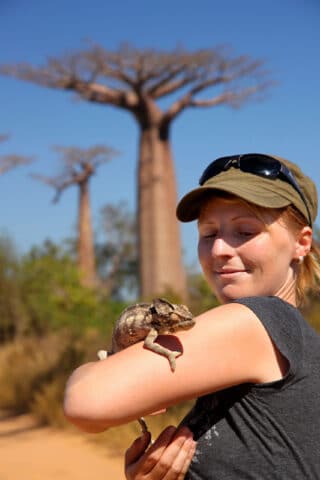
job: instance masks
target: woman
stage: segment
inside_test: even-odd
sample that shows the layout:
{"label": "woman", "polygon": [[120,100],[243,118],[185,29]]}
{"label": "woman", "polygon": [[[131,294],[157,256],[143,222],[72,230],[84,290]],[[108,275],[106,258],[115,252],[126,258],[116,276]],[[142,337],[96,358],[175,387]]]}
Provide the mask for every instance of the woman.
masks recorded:
{"label": "woman", "polygon": [[[312,240],[312,226],[317,214],[317,193],[313,182],[294,164],[278,157],[259,154],[245,154],[217,159],[208,166],[200,180],[200,187],[187,194],[178,204],[177,215],[181,221],[198,220],[199,238],[199,259],[205,278],[222,305],[197,317],[195,327],[177,334],[184,350],[173,374],[163,358],[137,344],[111,357],[106,361],[87,364],[76,370],[68,382],[65,400],[65,412],[70,421],[88,431],[97,432],[162,409],[187,399],[198,398],[196,404],[177,430],[171,427],[165,430],[151,447],[147,449],[150,438],[147,433],[133,443],[126,455],[126,475],[129,480],[226,479],[314,479],[320,477],[320,374],[320,337],[309,327],[296,308],[302,303],[308,290],[316,289],[320,278],[319,251]],[[160,336],[157,341],[167,345],[168,339]]]}

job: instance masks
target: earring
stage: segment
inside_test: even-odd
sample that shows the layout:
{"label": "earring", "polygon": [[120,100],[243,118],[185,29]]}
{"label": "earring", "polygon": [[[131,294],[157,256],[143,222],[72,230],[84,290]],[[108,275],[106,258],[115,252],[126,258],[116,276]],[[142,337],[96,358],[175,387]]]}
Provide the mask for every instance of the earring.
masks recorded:
{"label": "earring", "polygon": [[304,257],[305,256],[299,256],[298,259],[298,263],[301,264],[303,263]]}

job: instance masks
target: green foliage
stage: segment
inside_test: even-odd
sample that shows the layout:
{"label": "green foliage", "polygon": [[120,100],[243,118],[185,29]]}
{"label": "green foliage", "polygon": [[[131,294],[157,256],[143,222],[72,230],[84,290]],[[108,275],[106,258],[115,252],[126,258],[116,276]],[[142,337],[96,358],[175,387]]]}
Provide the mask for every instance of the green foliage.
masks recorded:
{"label": "green foliage", "polygon": [[95,247],[97,264],[101,285],[111,298],[120,299],[130,296],[136,296],[138,289],[138,262],[136,220],[134,215],[128,208],[126,202],[120,202],[116,205],[107,204],[101,209],[100,218],[101,230],[105,238],[102,243],[97,243]]}
{"label": "green foliage", "polygon": [[73,259],[61,248],[48,241],[43,246],[33,248],[30,253],[24,256],[20,263],[16,280],[19,297],[24,309],[26,319],[24,323],[24,333],[36,333],[42,335],[46,332],[64,327],[68,327],[75,331],[83,331],[88,328],[96,328],[105,336],[110,335],[113,322],[124,305],[110,300],[106,297],[101,295],[99,291],[92,290],[81,286],[79,279],[77,267]]}
{"label": "green foliage", "polygon": [[19,263],[17,254],[13,243],[7,236],[2,236],[0,239],[0,343],[12,339],[16,335],[23,331],[26,320],[26,312],[21,297],[19,287]]}

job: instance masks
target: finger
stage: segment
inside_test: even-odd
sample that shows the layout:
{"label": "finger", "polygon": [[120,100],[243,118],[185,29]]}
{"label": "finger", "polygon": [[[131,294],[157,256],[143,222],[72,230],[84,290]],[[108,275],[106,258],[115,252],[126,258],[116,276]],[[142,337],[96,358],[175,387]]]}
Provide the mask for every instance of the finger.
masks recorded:
{"label": "finger", "polygon": [[175,434],[177,429],[173,426],[169,426],[164,430],[150,447],[146,453],[139,458],[134,462],[130,463],[126,463],[126,471],[128,474],[128,476],[133,475],[137,472],[142,475],[146,475],[156,466],[160,459],[162,454],[168,446],[172,440]]}
{"label": "finger", "polygon": [[146,455],[141,459],[141,463],[140,467],[142,473],[147,474],[156,466],[160,459],[163,453],[170,444],[174,437],[177,431],[176,427],[170,426],[163,431],[161,433],[155,441],[150,447]]}
{"label": "finger", "polygon": [[184,477],[184,475],[188,468],[192,459],[195,449],[195,443],[191,431],[184,427],[178,431],[177,431],[172,441],[164,451],[160,459],[154,467],[152,471],[154,478],[160,478],[164,480],[177,480]]}
{"label": "finger", "polygon": [[188,470],[194,454],[196,446],[196,443],[191,439],[187,439],[179,451],[172,464],[168,459],[161,459],[166,464],[167,470],[165,474],[153,471],[154,477],[152,478],[160,478],[160,474],[162,480],[183,480]]}
{"label": "finger", "polygon": [[[178,457],[179,471],[181,471],[188,452],[191,446],[192,445],[185,442],[192,441],[193,443],[193,436],[191,431],[185,427],[175,431],[173,435],[169,431],[170,438],[165,437],[165,444],[161,444],[160,447],[153,451],[152,450],[154,446],[150,447],[148,451],[142,467],[144,475],[145,474],[152,472],[155,478],[164,478],[170,470],[173,474],[172,466]],[[175,476],[171,477],[175,479]]]}
{"label": "finger", "polygon": [[[195,451],[196,443],[192,439],[188,439],[184,444],[178,454],[173,463],[168,465],[168,469],[165,475],[161,477],[164,480],[182,480],[184,479],[189,467]],[[159,478],[158,476],[153,478]]]}
{"label": "finger", "polygon": [[141,436],[136,439],[133,443],[127,450],[125,454],[125,464],[126,466],[137,461],[144,453],[147,448],[149,444],[151,439],[151,435],[150,432],[145,431]]}
{"label": "finger", "polygon": [[176,432],[176,428],[171,426],[166,428],[159,436],[146,453],[144,448],[146,444],[142,445],[139,441],[144,442],[143,436],[137,439],[127,451],[125,461],[125,472],[127,480],[132,480],[142,478],[152,470],[159,460],[163,451],[170,442]]}

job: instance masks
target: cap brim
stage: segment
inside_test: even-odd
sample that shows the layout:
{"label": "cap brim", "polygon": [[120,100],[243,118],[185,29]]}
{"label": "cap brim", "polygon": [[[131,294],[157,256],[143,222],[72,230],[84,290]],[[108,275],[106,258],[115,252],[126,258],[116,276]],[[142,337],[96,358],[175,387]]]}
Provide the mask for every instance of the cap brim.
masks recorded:
{"label": "cap brim", "polygon": [[219,191],[230,193],[259,206],[270,208],[282,208],[292,203],[287,197],[287,185],[279,179],[272,180],[247,173],[241,172],[241,176],[237,171],[233,172],[229,171],[228,174],[218,175],[209,180],[205,185],[191,191],[182,198],[177,207],[176,214],[178,219],[183,222],[187,222],[192,221],[198,218],[201,205],[209,195]]}

